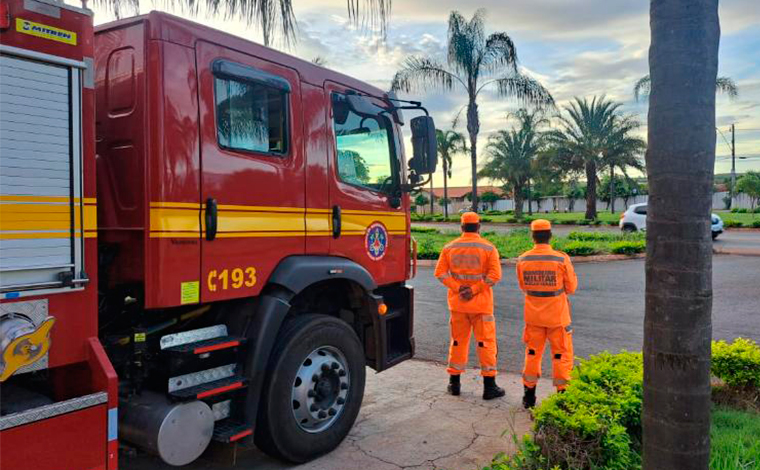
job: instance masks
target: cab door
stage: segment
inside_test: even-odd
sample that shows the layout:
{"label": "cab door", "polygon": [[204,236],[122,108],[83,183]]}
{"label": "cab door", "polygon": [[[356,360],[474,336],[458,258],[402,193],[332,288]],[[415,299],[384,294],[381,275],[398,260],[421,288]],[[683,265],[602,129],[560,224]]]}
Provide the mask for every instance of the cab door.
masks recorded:
{"label": "cab door", "polygon": [[379,285],[403,281],[406,277],[409,250],[408,243],[408,198],[394,194],[400,182],[403,157],[393,121],[387,115],[361,116],[347,109],[345,103],[345,93],[354,91],[339,84],[327,82],[325,86],[326,102],[328,106],[328,123],[329,195],[330,203],[329,212],[331,232],[330,253],[334,255],[349,258],[365,267]]}
{"label": "cab door", "polygon": [[205,302],[258,294],[277,263],[286,256],[304,253],[305,234],[304,179],[301,110],[300,81],[296,71],[271,62],[217,45],[200,42],[196,47],[199,89],[199,103],[201,127],[201,223],[202,229],[201,300]]}

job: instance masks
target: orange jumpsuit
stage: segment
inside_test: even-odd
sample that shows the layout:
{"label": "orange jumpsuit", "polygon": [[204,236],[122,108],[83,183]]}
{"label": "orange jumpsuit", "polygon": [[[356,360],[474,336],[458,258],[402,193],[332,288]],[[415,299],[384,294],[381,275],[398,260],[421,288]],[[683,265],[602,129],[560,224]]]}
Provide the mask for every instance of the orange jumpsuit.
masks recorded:
{"label": "orange jumpsuit", "polygon": [[[451,337],[447,372],[452,375],[458,375],[464,372],[468,361],[469,341],[473,330],[478,344],[477,350],[482,376],[495,376],[497,372],[497,347],[492,288],[501,278],[502,274],[498,251],[492,244],[476,233],[463,233],[462,236],[446,245],[441,252],[434,274],[448,289],[448,304],[451,311],[450,321]],[[459,292],[460,286],[470,286],[474,296],[469,300],[460,299]]]}
{"label": "orange jumpsuit", "polygon": [[523,382],[525,386],[535,387],[541,374],[542,356],[547,338],[551,348],[554,385],[560,390],[564,389],[570,377],[574,361],[570,312],[568,296],[574,293],[577,287],[577,278],[570,260],[566,254],[553,250],[549,244],[536,244],[533,249],[526,252],[519,257],[517,265],[517,276],[521,290],[525,293],[525,307],[524,311],[525,325],[523,340],[526,346]]}

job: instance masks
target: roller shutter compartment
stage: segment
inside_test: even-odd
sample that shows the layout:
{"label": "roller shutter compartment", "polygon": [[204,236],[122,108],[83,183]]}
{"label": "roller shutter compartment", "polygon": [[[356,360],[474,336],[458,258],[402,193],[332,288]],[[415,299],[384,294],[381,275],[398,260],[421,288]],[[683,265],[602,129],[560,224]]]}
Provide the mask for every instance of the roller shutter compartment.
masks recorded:
{"label": "roller shutter compartment", "polygon": [[71,286],[72,281],[79,277],[82,264],[82,211],[80,125],[80,70],[2,54],[0,58],[0,291],[8,291]]}

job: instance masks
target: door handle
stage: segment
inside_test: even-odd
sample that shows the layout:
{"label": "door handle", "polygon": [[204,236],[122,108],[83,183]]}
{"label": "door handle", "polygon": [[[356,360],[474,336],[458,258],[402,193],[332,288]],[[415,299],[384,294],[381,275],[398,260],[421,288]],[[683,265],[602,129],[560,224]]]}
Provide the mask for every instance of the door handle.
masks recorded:
{"label": "door handle", "polygon": [[216,237],[218,225],[218,209],[216,200],[213,198],[208,198],[206,202],[205,216],[206,234],[206,241],[213,241]]}
{"label": "door handle", "polygon": [[334,205],[332,209],[332,236],[337,239],[341,234],[341,209],[339,205]]}

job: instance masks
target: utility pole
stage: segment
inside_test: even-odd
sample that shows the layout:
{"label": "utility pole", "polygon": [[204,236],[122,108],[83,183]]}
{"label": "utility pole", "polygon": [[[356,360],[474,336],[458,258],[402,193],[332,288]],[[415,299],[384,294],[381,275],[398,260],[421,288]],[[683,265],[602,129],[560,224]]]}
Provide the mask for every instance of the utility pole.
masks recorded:
{"label": "utility pole", "polygon": [[431,215],[434,214],[434,201],[433,180],[433,175],[431,175],[430,178],[430,211]]}
{"label": "utility pole", "polygon": [[735,162],[735,124],[731,124],[731,161],[731,190],[730,195],[732,208],[733,206],[733,200],[735,196],[736,177]]}

